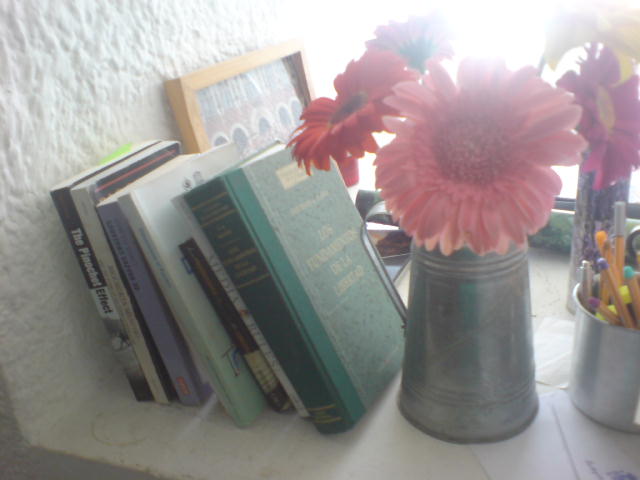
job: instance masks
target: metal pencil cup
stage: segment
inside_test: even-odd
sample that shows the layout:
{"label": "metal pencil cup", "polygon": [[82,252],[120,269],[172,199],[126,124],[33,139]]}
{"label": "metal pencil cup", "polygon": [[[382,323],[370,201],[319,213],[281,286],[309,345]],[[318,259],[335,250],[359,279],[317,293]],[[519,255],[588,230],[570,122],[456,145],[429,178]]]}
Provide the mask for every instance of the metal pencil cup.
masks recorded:
{"label": "metal pencil cup", "polygon": [[578,284],[573,292],[576,308],[576,321],[569,390],[570,399],[577,408],[592,419],[609,427],[627,432],[640,433],[640,331],[614,326],[599,320],[582,306],[577,300]]}
{"label": "metal pencil cup", "polygon": [[466,248],[447,256],[412,245],[411,281],[402,382],[399,398],[399,407],[403,415],[418,428],[437,438],[458,443],[498,441],[513,436],[526,428],[535,416],[538,408],[538,399],[535,389],[535,370],[533,354],[528,267],[526,252],[514,248],[504,255],[490,253],[480,257]]}

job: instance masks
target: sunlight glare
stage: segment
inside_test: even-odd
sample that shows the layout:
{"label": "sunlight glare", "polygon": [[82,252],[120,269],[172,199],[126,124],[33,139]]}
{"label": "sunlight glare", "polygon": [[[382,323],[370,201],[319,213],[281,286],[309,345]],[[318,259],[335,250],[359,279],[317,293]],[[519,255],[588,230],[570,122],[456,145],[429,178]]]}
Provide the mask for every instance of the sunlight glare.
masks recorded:
{"label": "sunlight glare", "polygon": [[[343,72],[348,61],[359,58],[364,51],[364,42],[374,37],[375,28],[392,20],[403,22],[410,16],[424,15],[436,9],[441,10],[453,30],[455,56],[453,61],[444,63],[445,67],[453,75],[458,62],[466,56],[502,57],[510,69],[517,69],[527,65],[538,67],[543,56],[545,27],[558,5],[577,5],[582,8],[589,0],[462,0],[438,0],[427,2],[414,0],[374,1],[369,0],[365,3],[357,0],[350,1],[325,0],[323,10],[319,15],[315,24],[319,31],[306,31],[307,51],[311,60],[315,89],[318,96],[334,97],[333,80],[337,74]],[[360,188],[373,189],[375,183],[373,163],[375,155],[367,154],[360,161]],[[563,179],[562,196],[575,197],[577,177],[577,166],[555,168]],[[553,85],[564,69],[563,63],[575,68],[581,50],[568,53],[554,73],[547,67],[541,76]],[[387,134],[376,134],[380,146],[386,143],[394,136]],[[331,25],[331,34],[327,36],[326,25]],[[640,0],[633,0],[633,4],[640,4]],[[342,15],[335,15],[335,11],[341,11]]]}
{"label": "sunlight glare", "polygon": [[544,43],[544,27],[553,12],[554,0],[521,1],[505,0],[487,0],[480,2],[465,0],[444,1],[441,8],[450,22],[454,33],[456,57],[461,58],[467,56],[499,56],[504,58],[509,68],[517,68],[529,64],[537,66],[542,54]]}

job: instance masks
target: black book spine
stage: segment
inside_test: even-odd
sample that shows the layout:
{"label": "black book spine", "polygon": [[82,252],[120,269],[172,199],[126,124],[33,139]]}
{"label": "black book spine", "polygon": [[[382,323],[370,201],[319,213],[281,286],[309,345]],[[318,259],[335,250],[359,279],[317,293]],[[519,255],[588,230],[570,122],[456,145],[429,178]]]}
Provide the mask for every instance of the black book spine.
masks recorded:
{"label": "black book spine", "polygon": [[103,274],[71,197],[70,188],[63,188],[51,192],[52,199],[81,270],[88,289],[109,334],[114,352],[123,368],[135,397],[139,401],[152,401],[154,397],[135,354],[128,335],[122,321],[115,308],[111,292],[107,285]]}

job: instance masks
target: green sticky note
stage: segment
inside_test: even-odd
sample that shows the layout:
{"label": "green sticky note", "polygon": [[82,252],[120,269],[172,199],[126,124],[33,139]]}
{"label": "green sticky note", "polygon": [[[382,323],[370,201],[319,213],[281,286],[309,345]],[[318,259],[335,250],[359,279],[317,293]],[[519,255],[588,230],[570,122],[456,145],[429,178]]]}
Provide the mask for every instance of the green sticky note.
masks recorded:
{"label": "green sticky note", "polygon": [[103,165],[106,164],[130,151],[134,143],[129,143],[123,145],[114,151],[110,154],[104,157],[99,161],[99,165]]}

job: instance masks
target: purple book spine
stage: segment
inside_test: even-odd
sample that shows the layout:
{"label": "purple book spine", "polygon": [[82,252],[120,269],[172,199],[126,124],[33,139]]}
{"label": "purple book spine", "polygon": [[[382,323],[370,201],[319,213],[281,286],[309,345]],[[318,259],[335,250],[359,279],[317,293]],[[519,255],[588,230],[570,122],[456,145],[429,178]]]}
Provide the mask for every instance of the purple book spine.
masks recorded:
{"label": "purple book spine", "polygon": [[210,386],[201,379],[186,342],[170,311],[137,243],[126,219],[123,215],[117,202],[111,202],[98,207],[98,213],[123,277],[139,308],[161,356],[181,403],[185,405],[199,405],[205,402],[212,392]]}

